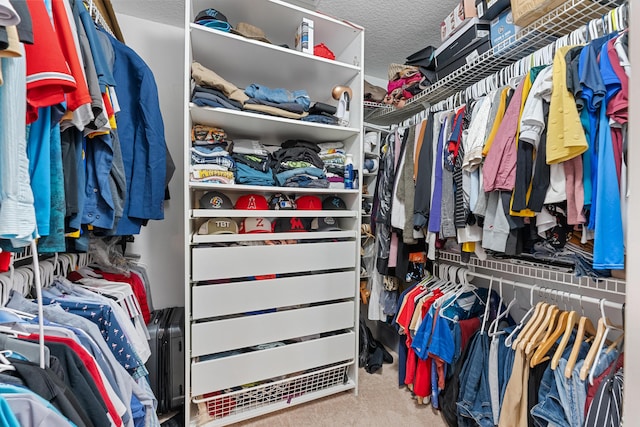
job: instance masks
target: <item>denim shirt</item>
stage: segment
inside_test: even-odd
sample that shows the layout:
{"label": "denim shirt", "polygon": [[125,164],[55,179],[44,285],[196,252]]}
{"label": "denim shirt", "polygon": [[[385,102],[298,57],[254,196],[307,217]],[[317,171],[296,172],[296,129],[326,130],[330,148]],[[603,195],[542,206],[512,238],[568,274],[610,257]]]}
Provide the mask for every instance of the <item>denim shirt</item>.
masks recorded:
{"label": "denim shirt", "polygon": [[115,81],[120,112],[116,114],[117,125],[125,171],[128,197],[125,201],[123,216],[118,223],[116,235],[138,234],[142,225],[149,219],[160,220],[164,218],[164,205],[167,149],[165,140],[163,119],[160,111],[157,87],[152,71],[140,57],[131,49],[103,31],[99,31],[100,35],[109,41],[113,50],[113,74]]}

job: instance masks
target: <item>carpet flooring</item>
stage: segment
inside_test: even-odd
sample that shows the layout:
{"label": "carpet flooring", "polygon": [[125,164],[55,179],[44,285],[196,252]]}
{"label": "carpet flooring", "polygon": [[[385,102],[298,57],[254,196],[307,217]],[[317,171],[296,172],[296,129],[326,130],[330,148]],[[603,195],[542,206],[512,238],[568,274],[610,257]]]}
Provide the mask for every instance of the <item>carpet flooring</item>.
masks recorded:
{"label": "carpet flooring", "polygon": [[370,375],[362,368],[359,372],[359,393],[357,398],[353,391],[340,393],[240,423],[235,425],[246,427],[297,427],[301,426],[322,427],[364,426],[373,427],[412,426],[445,427],[446,425],[438,412],[433,410],[430,405],[419,405],[407,389],[398,387],[398,369],[395,354],[394,363],[384,365],[381,371]]}

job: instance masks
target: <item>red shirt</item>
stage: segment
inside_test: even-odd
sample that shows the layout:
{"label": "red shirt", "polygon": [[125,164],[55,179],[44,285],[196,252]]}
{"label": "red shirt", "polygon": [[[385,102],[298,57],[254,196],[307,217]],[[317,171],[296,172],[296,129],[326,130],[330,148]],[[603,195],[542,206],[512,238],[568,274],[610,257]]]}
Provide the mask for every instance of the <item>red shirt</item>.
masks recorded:
{"label": "red shirt", "polygon": [[[70,338],[45,335],[45,342],[61,343],[66,345],[77,354],[87,369],[94,381],[97,388],[107,407],[108,412],[117,427],[123,426],[123,422],[113,404],[107,392],[101,377],[99,369],[96,364],[95,359],[87,352],[85,348]],[[38,334],[31,334],[23,338],[25,339],[37,341],[39,338]]]}
{"label": "red shirt", "polygon": [[34,44],[25,44],[25,51],[27,74],[27,124],[34,122],[38,116],[38,108],[60,104],[65,101],[65,93],[76,90],[76,81],[70,71],[60,46],[44,3],[44,1],[26,1],[32,20]]}

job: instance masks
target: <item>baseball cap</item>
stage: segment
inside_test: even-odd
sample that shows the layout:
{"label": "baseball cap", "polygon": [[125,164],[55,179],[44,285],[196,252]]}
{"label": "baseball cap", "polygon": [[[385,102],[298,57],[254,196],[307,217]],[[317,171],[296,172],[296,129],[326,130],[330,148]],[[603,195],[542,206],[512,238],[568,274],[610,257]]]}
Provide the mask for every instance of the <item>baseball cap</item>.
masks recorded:
{"label": "baseball cap", "polygon": [[321,199],[317,196],[309,195],[300,196],[296,201],[297,210],[322,210],[322,203]]}
{"label": "baseball cap", "polygon": [[233,219],[229,218],[212,218],[207,221],[201,225],[197,234],[204,235],[231,234],[238,234],[238,225]]}
{"label": "baseball cap", "polygon": [[231,28],[230,31],[231,33],[243,36],[246,38],[262,41],[267,43],[271,43],[266,37],[264,31],[260,28],[251,24],[244,22],[239,22],[235,28]]}
{"label": "baseball cap", "polygon": [[211,28],[226,32],[229,32],[232,28],[228,21],[227,17],[223,14],[217,10],[212,8],[208,8],[200,11],[194,20],[195,23]]}
{"label": "baseball cap", "polygon": [[269,219],[261,217],[248,217],[243,220],[241,224],[240,231],[241,234],[266,233],[272,233],[272,225]]}
{"label": "baseball cap", "polygon": [[311,227],[311,219],[302,217],[293,217],[289,218],[281,217],[276,219],[274,226],[274,232],[278,233],[283,232],[304,232],[309,231]]}
{"label": "baseball cap", "polygon": [[322,203],[322,209],[325,210],[345,210],[347,209],[346,204],[343,199],[337,196],[333,196],[326,198]]}
{"label": "baseball cap", "polygon": [[265,197],[259,194],[248,194],[239,197],[236,202],[235,207],[236,209],[251,210],[268,210],[269,206],[267,201]]}
{"label": "baseball cap", "polygon": [[291,198],[287,195],[278,193],[272,196],[269,201],[269,208],[273,210],[296,210],[296,202]]}
{"label": "baseball cap", "polygon": [[337,219],[328,215],[327,217],[322,217],[314,218],[312,222],[311,228],[316,231],[339,231],[343,230],[340,227]]}
{"label": "baseball cap", "polygon": [[218,191],[211,191],[204,194],[200,199],[199,203],[201,209],[233,209],[233,204],[229,198],[224,194]]}

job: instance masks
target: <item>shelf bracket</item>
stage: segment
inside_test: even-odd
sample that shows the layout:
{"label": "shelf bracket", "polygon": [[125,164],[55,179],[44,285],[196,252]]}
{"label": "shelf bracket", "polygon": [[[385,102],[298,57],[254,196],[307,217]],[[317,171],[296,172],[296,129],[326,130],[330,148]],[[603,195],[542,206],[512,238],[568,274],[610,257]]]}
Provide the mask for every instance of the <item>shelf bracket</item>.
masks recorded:
{"label": "shelf bracket", "polygon": [[422,101],[419,103],[423,106],[424,110],[429,111],[431,107],[431,103],[427,101]]}

